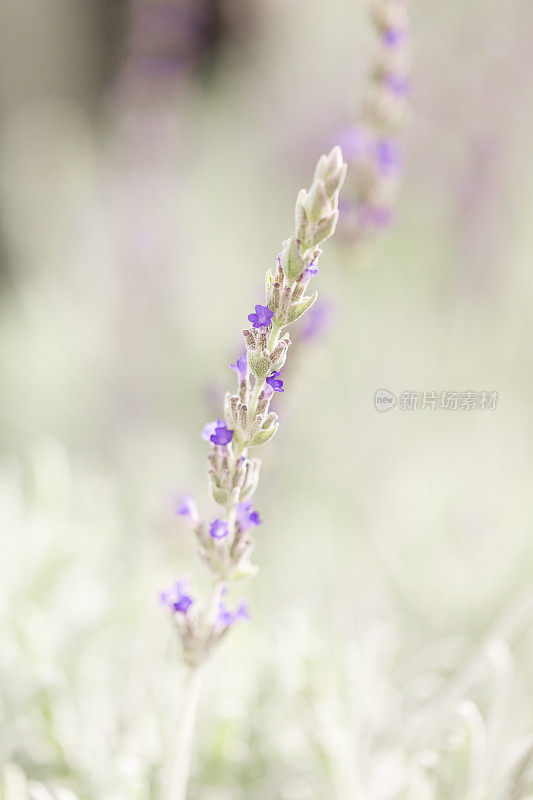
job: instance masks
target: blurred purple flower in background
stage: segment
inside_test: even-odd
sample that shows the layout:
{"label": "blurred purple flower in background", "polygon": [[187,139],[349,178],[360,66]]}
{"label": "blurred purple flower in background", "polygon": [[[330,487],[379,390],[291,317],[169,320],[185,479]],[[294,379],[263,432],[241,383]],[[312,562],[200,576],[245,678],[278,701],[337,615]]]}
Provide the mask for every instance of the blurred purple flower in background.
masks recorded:
{"label": "blurred purple flower in background", "polygon": [[345,240],[353,244],[382,230],[392,221],[402,164],[399,130],[405,112],[406,96],[409,90],[408,63],[409,22],[406,3],[395,0],[376,0],[370,7],[378,33],[380,50],[372,71],[369,89],[362,110],[360,122],[342,129],[335,138],[341,145],[349,165],[343,200],[340,204],[339,229]]}
{"label": "blurred purple flower in background", "polygon": [[301,339],[307,342],[318,339],[322,336],[330,325],[333,314],[333,307],[328,301],[319,299],[310,309],[306,318],[306,323],[302,328],[300,333]]}
{"label": "blurred purple flower in background", "polygon": [[231,627],[235,622],[241,619],[244,620],[249,620],[250,618],[246,602],[242,601],[235,611],[230,611],[223,602],[220,601],[216,623],[219,627],[227,628]]}
{"label": "blurred purple flower in background", "polygon": [[390,139],[379,139],[376,143],[375,152],[378,169],[382,175],[388,175],[394,173],[400,169],[401,162],[400,151],[398,142]]}
{"label": "blurred purple flower in background", "polygon": [[236,512],[236,520],[241,532],[244,532],[252,527],[255,527],[261,524],[259,514],[252,506],[250,502],[242,502],[238,504]]}
{"label": "blurred purple flower in background", "polygon": [[189,581],[185,579],[179,579],[170,589],[162,591],[159,599],[161,604],[165,605],[170,611],[186,614],[188,610],[194,601],[190,594]]}
{"label": "blurred purple flower in background", "polygon": [[193,497],[189,495],[183,495],[178,502],[176,510],[178,515],[188,517],[192,522],[196,522],[198,519],[198,512],[196,503]]}
{"label": "blurred purple flower in background", "polygon": [[210,534],[211,538],[219,540],[226,538],[229,532],[229,528],[227,523],[219,519],[215,519],[210,526]]}

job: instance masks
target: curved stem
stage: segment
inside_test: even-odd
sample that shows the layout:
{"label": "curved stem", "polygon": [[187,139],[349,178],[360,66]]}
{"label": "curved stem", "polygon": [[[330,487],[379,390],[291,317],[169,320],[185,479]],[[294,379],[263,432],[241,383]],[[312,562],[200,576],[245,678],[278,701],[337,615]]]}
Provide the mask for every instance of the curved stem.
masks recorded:
{"label": "curved stem", "polygon": [[203,673],[202,666],[190,667],[185,683],[180,716],[174,749],[174,758],[168,796],[168,800],[186,800],[187,788],[192,752],[195,725]]}

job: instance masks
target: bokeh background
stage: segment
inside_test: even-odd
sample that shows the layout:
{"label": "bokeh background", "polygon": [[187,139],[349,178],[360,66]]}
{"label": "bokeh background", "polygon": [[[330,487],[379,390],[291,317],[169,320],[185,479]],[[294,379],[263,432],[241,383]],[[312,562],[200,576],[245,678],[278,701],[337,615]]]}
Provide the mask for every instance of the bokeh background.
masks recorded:
{"label": "bokeh background", "polygon": [[[357,118],[376,41],[363,0],[176,0],[130,3],[105,0],[7,0],[2,7],[0,101],[0,522],[1,538],[0,755],[2,800],[158,800],[179,706],[183,673],[169,620],[156,603],[159,589],[180,574],[190,575],[199,593],[206,581],[186,527],[173,511],[181,491],[196,493],[204,513],[211,515],[200,429],[218,414],[247,315],[262,297],[263,275],[291,230],[294,198],[342,127]],[[234,631],[206,676],[190,790],[190,800],[520,800],[532,797],[533,679],[531,495],[533,478],[531,392],[533,197],[532,7],[529,0],[427,0],[411,4],[412,73],[402,189],[391,229],[356,248],[339,238],[327,244],[318,285],[328,321],[318,336],[295,347],[278,407],[281,431],[267,448],[256,502],[264,522],[257,535],[258,578],[242,587],[254,620]],[[494,411],[375,411],[375,390],[496,390],[500,401]]]}

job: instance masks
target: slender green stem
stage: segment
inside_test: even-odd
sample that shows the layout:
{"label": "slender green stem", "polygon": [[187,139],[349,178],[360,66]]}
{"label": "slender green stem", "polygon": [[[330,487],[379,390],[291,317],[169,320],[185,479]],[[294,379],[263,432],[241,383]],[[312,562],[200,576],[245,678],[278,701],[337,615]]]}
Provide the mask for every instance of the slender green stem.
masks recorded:
{"label": "slender green stem", "polygon": [[203,670],[201,666],[190,667],[185,684],[174,749],[174,758],[168,796],[168,800],[186,800],[187,788],[190,769],[194,735],[194,731],[202,682]]}
{"label": "slender green stem", "polygon": [[[197,715],[204,669],[203,664],[188,667],[188,672],[185,683],[180,714],[177,727],[171,776],[168,796],[168,800],[186,800],[187,789],[194,738],[194,731]],[[224,582],[218,578],[214,582],[206,608],[204,620],[205,634],[207,636],[215,621]]]}

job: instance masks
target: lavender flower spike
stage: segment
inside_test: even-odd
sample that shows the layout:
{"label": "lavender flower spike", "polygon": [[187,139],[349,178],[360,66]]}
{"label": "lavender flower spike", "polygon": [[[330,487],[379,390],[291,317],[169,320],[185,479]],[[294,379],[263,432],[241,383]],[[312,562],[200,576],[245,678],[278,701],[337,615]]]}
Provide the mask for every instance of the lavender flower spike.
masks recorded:
{"label": "lavender flower spike", "polygon": [[389,225],[393,218],[402,165],[399,133],[405,114],[409,84],[409,30],[408,3],[401,0],[372,0],[370,7],[378,39],[378,56],[372,68],[369,90],[366,95],[358,124],[340,132],[338,138],[346,143],[350,170],[341,210],[341,233],[352,244],[373,236]]}
{"label": "lavender flower spike", "polygon": [[[183,587],[175,588],[174,594],[164,593],[161,600],[174,611],[173,620],[181,641],[184,660],[192,669],[184,698],[169,797],[173,800],[185,800],[193,731],[200,684],[201,667],[237,619],[249,619],[246,603],[242,603],[232,612],[222,600],[226,583],[255,575],[256,567],[250,562],[254,543],[249,531],[262,522],[250,503],[259,482],[260,460],[249,453],[252,448],[264,445],[275,435],[279,425],[277,416],[269,407],[274,392],[283,392],[283,382],[279,377],[286,360],[291,341],[286,329],[313,307],[319,293],[306,294],[309,277],[318,274],[317,262],[321,254],[320,245],[334,233],[338,217],[338,197],[346,172],[340,148],[336,146],[329,154],[319,158],[310,190],[301,189],[296,202],[294,231],[284,243],[273,272],[269,269],[266,275],[264,304],[257,304],[249,317],[250,327],[244,331],[246,364],[242,356],[232,367],[239,373],[238,394],[227,393],[224,402],[224,417],[207,424],[202,431],[202,438],[210,443],[208,458],[208,473],[213,499],[220,507],[219,516],[208,526],[202,522],[195,523],[194,531],[201,560],[210,570],[214,580],[210,596],[200,609],[189,609],[193,599]],[[184,513],[192,513],[189,505],[184,505]]]}

